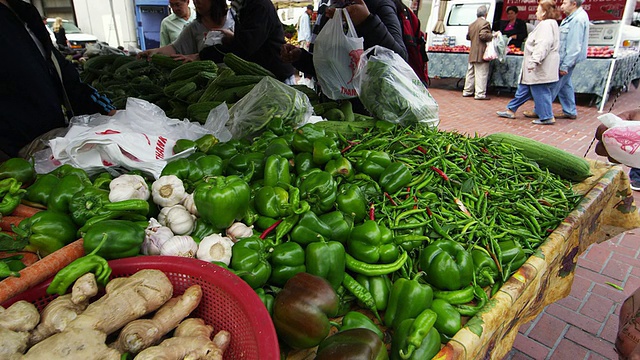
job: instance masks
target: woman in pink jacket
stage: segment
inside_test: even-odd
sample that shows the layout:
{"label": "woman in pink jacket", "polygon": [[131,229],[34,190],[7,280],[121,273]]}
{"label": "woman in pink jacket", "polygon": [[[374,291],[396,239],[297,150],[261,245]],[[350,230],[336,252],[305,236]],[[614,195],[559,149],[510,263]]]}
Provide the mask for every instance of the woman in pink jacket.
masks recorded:
{"label": "woman in pink jacket", "polygon": [[527,101],[533,98],[535,105],[534,109],[539,118],[533,121],[534,124],[545,125],[551,125],[555,123],[552,108],[552,92],[554,84],[558,81],[559,55],[559,33],[557,21],[557,11],[555,1],[551,0],[541,0],[537,8],[536,17],[540,22],[527,38],[525,45],[523,63],[520,81],[514,98],[507,105],[506,111],[497,111],[497,115],[505,118],[514,119],[517,109]]}

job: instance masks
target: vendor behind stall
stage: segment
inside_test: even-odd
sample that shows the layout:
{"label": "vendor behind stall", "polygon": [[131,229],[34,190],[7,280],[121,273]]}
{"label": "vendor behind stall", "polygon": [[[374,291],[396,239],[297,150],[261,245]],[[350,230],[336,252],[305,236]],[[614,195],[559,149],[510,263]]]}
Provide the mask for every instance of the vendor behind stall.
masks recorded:
{"label": "vendor behind stall", "polygon": [[81,82],[76,68],[61,55],[54,47],[40,15],[35,6],[20,0],[0,0],[0,47],[4,52],[0,59],[0,153],[0,161],[7,157],[18,157],[20,149],[39,136],[55,128],[66,127],[67,119],[73,115],[101,113],[105,114],[116,113],[109,99],[101,95],[92,87]]}
{"label": "vendor behind stall", "polygon": [[512,44],[519,48],[521,48],[523,42],[526,38],[528,34],[526,25],[525,21],[517,18],[518,10],[518,6],[508,6],[506,12],[507,20],[501,20],[499,25],[499,29],[493,29],[495,30],[499,30],[502,34],[507,36],[509,39],[508,45]]}

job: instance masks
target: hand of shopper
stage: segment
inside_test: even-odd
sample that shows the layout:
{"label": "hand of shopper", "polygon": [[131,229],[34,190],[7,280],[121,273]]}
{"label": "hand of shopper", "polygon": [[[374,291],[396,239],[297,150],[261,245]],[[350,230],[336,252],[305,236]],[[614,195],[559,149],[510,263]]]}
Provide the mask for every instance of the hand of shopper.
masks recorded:
{"label": "hand of shopper", "polygon": [[194,54],[186,55],[179,54],[175,54],[171,55],[172,58],[177,61],[181,61],[184,63],[196,61],[200,60],[199,59],[199,54],[197,53]]}
{"label": "hand of shopper", "polygon": [[[345,7],[347,10],[353,24],[357,26],[364,22],[370,14],[369,10],[363,0],[353,0],[351,4]],[[325,15],[330,18],[332,18],[335,12],[335,8],[329,8],[325,11]]]}
{"label": "hand of shopper", "polygon": [[[600,124],[596,130],[595,137],[598,142],[597,143],[595,149],[596,154],[602,156],[607,157],[610,162],[618,163],[620,162],[610,156],[602,141],[602,135],[608,128],[604,124]],[[639,121],[640,119],[640,108],[637,109],[626,111],[619,114],[617,116],[624,120]]]}
{"label": "hand of shopper", "polygon": [[281,52],[280,54],[283,62],[287,63],[291,63],[299,60],[301,56],[302,50],[302,49],[291,44],[286,44],[286,43],[281,46]]}

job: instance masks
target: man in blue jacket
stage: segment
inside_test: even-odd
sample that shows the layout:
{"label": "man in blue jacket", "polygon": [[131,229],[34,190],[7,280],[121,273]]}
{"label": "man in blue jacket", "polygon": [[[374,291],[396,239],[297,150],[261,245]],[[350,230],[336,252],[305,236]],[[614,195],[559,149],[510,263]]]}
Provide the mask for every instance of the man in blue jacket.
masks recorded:
{"label": "man in blue jacket", "polygon": [[[583,0],[562,0],[561,9],[567,16],[561,23],[559,30],[560,43],[559,52],[560,57],[559,80],[556,84],[552,95],[554,99],[557,96],[562,106],[562,112],[553,113],[555,118],[577,119],[577,112],[574,89],[571,80],[572,73],[576,65],[587,58],[588,39],[589,31],[589,18],[587,13],[582,7]],[[524,115],[528,117],[537,117],[534,111],[525,111]]]}

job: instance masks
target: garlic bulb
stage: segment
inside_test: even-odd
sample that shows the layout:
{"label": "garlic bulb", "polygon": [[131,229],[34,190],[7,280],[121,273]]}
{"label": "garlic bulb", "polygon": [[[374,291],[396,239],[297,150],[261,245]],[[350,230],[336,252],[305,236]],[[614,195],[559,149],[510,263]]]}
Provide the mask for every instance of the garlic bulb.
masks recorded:
{"label": "garlic bulb", "polygon": [[198,249],[198,245],[192,237],[188,236],[173,236],[164,243],[160,248],[160,255],[174,256],[189,257],[193,258],[196,254]]}
{"label": "garlic bulb", "polygon": [[164,207],[158,215],[158,222],[162,225],[169,227],[175,235],[187,235],[191,233],[195,225],[195,221],[196,217],[187,211],[185,207],[181,205],[175,205],[171,207]]}
{"label": "garlic bulb", "polygon": [[229,265],[231,259],[233,242],[230,238],[221,236],[221,234],[212,234],[202,239],[198,247],[196,258],[204,261],[211,262],[216,261],[224,263],[225,265]]}
{"label": "garlic bulb", "polygon": [[155,218],[151,218],[148,226],[145,230],[145,239],[143,243],[141,248],[141,252],[145,255],[160,255],[160,249],[164,243],[174,235],[170,228],[161,225]]}
{"label": "garlic bulb", "polygon": [[146,181],[139,175],[135,175],[123,174],[111,181],[109,185],[110,190],[109,195],[109,201],[114,202],[133,199],[147,200],[150,196],[150,192]]}
{"label": "garlic bulb", "polygon": [[226,235],[235,243],[241,238],[249,237],[253,235],[253,226],[248,226],[241,222],[236,222],[231,225],[226,231]]}
{"label": "garlic bulb", "polygon": [[187,194],[184,198],[182,202],[182,204],[189,212],[199,218],[199,214],[196,207],[194,199],[193,193],[189,194]]}
{"label": "garlic bulb", "polygon": [[179,204],[182,201],[186,194],[183,181],[174,175],[166,175],[161,177],[152,184],[152,195],[154,203],[163,207],[167,207]]}

